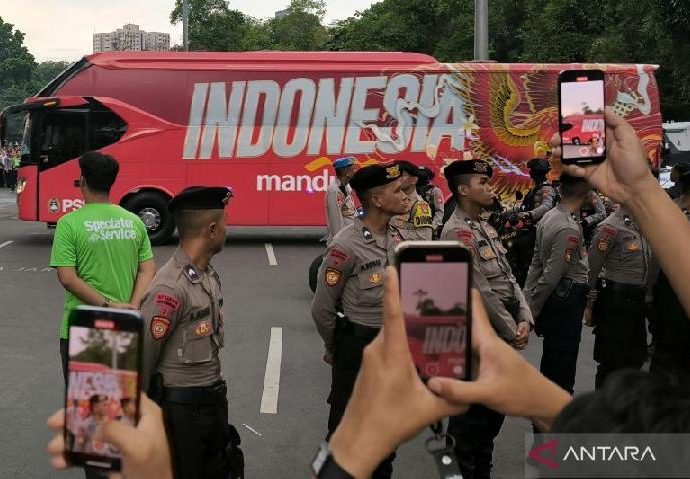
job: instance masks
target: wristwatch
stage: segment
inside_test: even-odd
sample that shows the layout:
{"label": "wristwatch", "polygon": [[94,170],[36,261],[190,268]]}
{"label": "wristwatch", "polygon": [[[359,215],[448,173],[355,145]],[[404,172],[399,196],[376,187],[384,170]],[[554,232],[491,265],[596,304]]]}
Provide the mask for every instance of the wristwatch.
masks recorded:
{"label": "wristwatch", "polygon": [[105,308],[109,308],[111,305],[111,300],[106,297],[104,297],[104,301],[101,307]]}
{"label": "wristwatch", "polygon": [[332,455],[327,443],[322,443],[311,465],[312,471],[317,479],[354,479],[354,477],[340,467],[336,462]]}

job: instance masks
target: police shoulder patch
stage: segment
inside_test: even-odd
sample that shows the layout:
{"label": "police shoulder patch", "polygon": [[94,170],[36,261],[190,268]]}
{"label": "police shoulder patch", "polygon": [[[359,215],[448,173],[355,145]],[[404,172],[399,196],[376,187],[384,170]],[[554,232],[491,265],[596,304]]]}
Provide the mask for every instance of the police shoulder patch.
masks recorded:
{"label": "police shoulder patch", "polygon": [[168,318],[161,316],[155,316],[152,320],[150,326],[151,335],[155,340],[159,340],[166,336],[170,328],[170,321]]}
{"label": "police shoulder patch", "polygon": [[597,243],[597,247],[598,251],[602,252],[606,252],[609,248],[611,242],[607,239],[601,238]]}
{"label": "police shoulder patch", "polygon": [[565,251],[564,258],[565,262],[570,263],[572,259],[572,255],[574,251],[574,249],[572,248],[567,248]]}
{"label": "police shoulder patch", "polygon": [[333,268],[327,267],[325,271],[325,281],[328,286],[332,287],[336,285],[339,281],[341,277],[342,273],[338,270]]}
{"label": "police shoulder patch", "polygon": [[473,235],[471,231],[465,230],[457,230],[456,233],[456,238],[462,243],[466,246],[470,246],[472,242]]}

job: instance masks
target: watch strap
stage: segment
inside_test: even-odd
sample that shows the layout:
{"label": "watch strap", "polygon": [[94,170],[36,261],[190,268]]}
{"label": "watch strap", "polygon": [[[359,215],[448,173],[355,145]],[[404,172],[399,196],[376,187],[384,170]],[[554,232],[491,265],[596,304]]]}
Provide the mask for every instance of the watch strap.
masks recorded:
{"label": "watch strap", "polygon": [[327,443],[322,443],[312,463],[312,471],[317,479],[353,479],[355,478],[338,465],[333,456],[329,448]]}

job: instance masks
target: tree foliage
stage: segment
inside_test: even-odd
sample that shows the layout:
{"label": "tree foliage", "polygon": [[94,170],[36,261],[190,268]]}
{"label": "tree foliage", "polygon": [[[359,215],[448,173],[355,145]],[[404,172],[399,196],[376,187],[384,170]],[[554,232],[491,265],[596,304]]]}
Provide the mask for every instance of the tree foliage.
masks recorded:
{"label": "tree foliage", "polygon": [[[489,5],[489,39],[490,59],[501,62],[569,62],[652,63],[662,66],[656,75],[661,93],[662,112],[666,118],[680,120],[690,117],[690,0],[638,0],[631,2],[616,0],[490,0]],[[400,51],[425,53],[445,62],[467,61],[473,58],[474,0],[382,0],[348,18],[324,25],[325,0],[290,0],[287,15],[278,18],[256,19],[235,10],[230,0],[190,0],[189,38],[191,51],[246,51],[269,50],[308,51]],[[0,106],[21,101],[46,83],[52,67],[61,70],[63,65],[37,65],[23,43],[23,34],[0,19]],[[182,0],[176,0],[170,19],[173,24],[182,20]]]}

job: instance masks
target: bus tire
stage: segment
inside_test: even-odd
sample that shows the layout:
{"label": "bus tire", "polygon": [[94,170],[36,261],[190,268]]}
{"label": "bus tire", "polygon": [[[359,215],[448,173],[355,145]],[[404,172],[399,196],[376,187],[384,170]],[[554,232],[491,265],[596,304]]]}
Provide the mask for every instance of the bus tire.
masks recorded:
{"label": "bus tire", "polygon": [[310,291],[311,290],[314,294],[315,290],[316,292],[318,271],[322,263],[323,259],[323,255],[318,255],[312,262],[309,267],[309,279],[308,277]]}
{"label": "bus tire", "polygon": [[123,207],[141,218],[147,230],[151,243],[155,245],[164,244],[170,240],[175,228],[174,217],[167,207],[170,200],[167,196],[159,193],[149,191],[145,191],[135,195],[127,200],[124,204]]}

